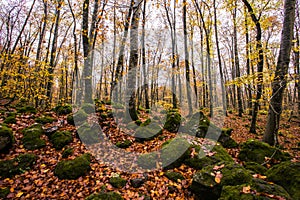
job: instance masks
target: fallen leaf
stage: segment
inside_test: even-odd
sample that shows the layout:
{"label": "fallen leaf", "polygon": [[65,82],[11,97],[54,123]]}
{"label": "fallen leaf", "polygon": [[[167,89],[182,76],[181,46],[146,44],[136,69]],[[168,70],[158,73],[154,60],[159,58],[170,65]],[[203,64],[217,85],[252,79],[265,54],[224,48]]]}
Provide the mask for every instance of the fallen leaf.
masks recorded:
{"label": "fallen leaf", "polygon": [[251,187],[249,186],[245,186],[244,188],[243,186],[242,192],[245,194],[249,194],[251,191]]}
{"label": "fallen leaf", "polygon": [[23,195],[23,191],[22,193],[21,191],[17,193],[16,196],[18,198],[22,196]]}

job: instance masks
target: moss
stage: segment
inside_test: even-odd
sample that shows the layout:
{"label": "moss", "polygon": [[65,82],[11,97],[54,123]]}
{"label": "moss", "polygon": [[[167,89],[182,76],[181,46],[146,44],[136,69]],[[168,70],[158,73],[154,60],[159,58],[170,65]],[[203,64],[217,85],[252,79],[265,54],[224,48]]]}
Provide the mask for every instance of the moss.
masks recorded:
{"label": "moss", "polygon": [[61,161],[57,164],[55,168],[54,173],[59,179],[76,179],[87,174],[90,170],[90,155],[88,154],[83,154],[83,155],[72,160]]}
{"label": "moss", "polygon": [[225,164],[225,167],[221,169],[221,174],[222,172],[223,176],[221,180],[221,185],[240,185],[244,183],[250,183],[252,180],[252,176],[249,171],[244,168],[241,166],[234,163],[229,163],[231,164]]}
{"label": "moss", "polygon": [[162,147],[161,151],[160,160],[161,158],[162,167],[165,169],[169,169],[177,167],[179,167],[183,162],[189,155],[189,151],[188,151],[190,146],[189,142],[186,139],[182,138],[173,138],[175,139],[171,139],[170,142]]}
{"label": "moss", "polygon": [[20,174],[29,169],[30,169],[35,162],[37,158],[37,156],[33,154],[22,154],[17,157],[13,159],[9,160],[0,161],[0,175],[2,178],[6,178],[11,177],[17,174]]}
{"label": "moss", "polygon": [[190,148],[194,148],[196,152],[196,154],[193,158],[191,157],[185,159],[184,163],[189,166],[195,169],[202,169],[202,168],[207,166],[216,164],[222,162],[233,163],[234,161],[230,155],[227,152],[220,144],[216,144],[212,149],[210,153],[206,155],[200,146],[193,146]]}
{"label": "moss", "polygon": [[124,179],[120,177],[111,177],[109,181],[109,182],[113,187],[118,188],[122,188],[126,185],[127,181]]}
{"label": "moss", "polygon": [[88,114],[95,113],[95,105],[94,104],[84,103],[81,107],[81,108],[84,112]]}
{"label": "moss", "polygon": [[221,143],[223,147],[228,148],[234,148],[238,147],[238,145],[236,141],[235,141],[230,137],[233,130],[232,128],[224,128],[221,130],[221,134],[218,140],[218,142],[220,142]]}
{"label": "moss", "polygon": [[109,192],[105,193],[93,194],[86,198],[85,200],[123,200],[122,196],[118,193],[114,192]]}
{"label": "moss", "polygon": [[62,158],[66,158],[73,154],[74,152],[73,148],[69,148],[65,149],[62,153]]}
{"label": "moss", "polygon": [[36,124],[23,130],[22,132],[24,133],[22,140],[24,147],[29,150],[33,150],[41,148],[45,146],[46,144],[46,142],[40,138],[44,132],[41,125],[40,124]]}
{"label": "moss", "polygon": [[37,123],[44,124],[51,123],[55,121],[55,119],[54,118],[49,116],[45,116],[45,117],[36,118],[35,120]]}
{"label": "moss", "polygon": [[30,106],[23,106],[25,107],[18,108],[17,111],[18,113],[22,113],[35,114],[37,113],[37,111],[34,107]]}
{"label": "moss", "polygon": [[71,114],[67,116],[67,121],[69,125],[75,125],[73,114]]}
{"label": "moss", "polygon": [[[272,183],[270,183],[266,181],[259,179],[254,178],[251,185],[257,192],[258,193],[264,193],[281,197],[283,197],[287,200],[291,200],[292,199],[291,197],[287,191],[282,187],[279,185]],[[293,199],[297,199],[298,198],[293,198]]]}
{"label": "moss", "polygon": [[79,124],[87,120],[88,115],[84,110],[80,109],[80,110],[76,112],[73,116],[74,122],[78,123]]}
{"label": "moss", "polygon": [[14,138],[13,134],[12,129],[9,128],[5,126],[1,125],[0,128],[0,153],[7,153],[11,147],[12,147],[14,142]]}
{"label": "moss", "polygon": [[149,117],[146,121],[145,119],[145,123],[144,121],[140,126],[144,127],[149,125],[151,123],[151,119]]}
{"label": "moss", "polygon": [[16,116],[7,116],[9,117],[5,118],[4,123],[9,124],[15,124],[16,122]]}
{"label": "moss", "polygon": [[97,128],[93,128],[93,127],[86,123],[85,123],[79,127],[77,131],[79,137],[84,144],[93,144],[98,143],[100,142],[102,137],[103,137]]}
{"label": "moss", "polygon": [[68,104],[64,105],[59,105],[54,108],[54,111],[59,115],[66,115],[72,113],[72,106]]}
{"label": "moss", "polygon": [[150,140],[157,136],[157,135],[161,134],[161,127],[155,124],[151,124],[146,127],[144,127],[142,126],[137,128],[135,133],[134,136],[138,141],[141,141]]}
{"label": "moss", "polygon": [[222,191],[219,200],[252,200],[256,200],[259,198],[256,198],[254,194],[249,193],[249,194],[242,193],[242,191],[243,187],[247,187],[248,185],[244,184],[246,185],[230,186],[224,186],[222,189]]}
{"label": "moss", "polygon": [[120,148],[127,148],[132,145],[132,142],[129,140],[124,140],[126,141],[121,141],[120,143],[120,141],[116,143],[116,146]]}
{"label": "moss", "polygon": [[278,149],[274,147],[272,147],[266,143],[254,140],[249,140],[241,145],[241,150],[238,156],[239,159],[243,161],[247,161],[255,162],[261,164],[265,162],[265,158],[267,157],[271,158],[271,157],[276,161],[285,161],[290,159],[290,155],[286,154],[288,153],[283,153]]}
{"label": "moss", "polygon": [[262,175],[266,173],[267,169],[267,168],[257,163],[253,162],[246,162],[244,165],[245,168],[254,172],[255,173],[260,174]]}
{"label": "moss", "polygon": [[72,133],[68,131],[58,131],[60,132],[56,132],[50,136],[50,140],[52,143],[55,149],[59,150],[63,148],[66,145],[73,141]]}
{"label": "moss", "polygon": [[281,186],[286,189],[293,198],[294,199],[300,199],[300,163],[296,162],[286,161],[274,166],[268,170],[266,174],[269,180]]}
{"label": "moss", "polygon": [[2,187],[4,188],[0,188],[0,198],[1,198],[5,199],[6,197],[10,192],[10,188],[6,187]]}
{"label": "moss", "polygon": [[164,129],[170,132],[174,132],[174,133],[178,131],[181,123],[181,115],[177,112],[168,112],[167,114],[166,121],[164,125]]}
{"label": "moss", "polygon": [[150,152],[152,153],[140,154],[137,160],[137,162],[138,166],[144,169],[152,169],[156,168],[157,164],[158,156],[158,154],[154,152]]}
{"label": "moss", "polygon": [[171,171],[167,171],[165,174],[166,177],[171,180],[175,182],[177,182],[179,180],[184,180],[184,176],[180,173]]}

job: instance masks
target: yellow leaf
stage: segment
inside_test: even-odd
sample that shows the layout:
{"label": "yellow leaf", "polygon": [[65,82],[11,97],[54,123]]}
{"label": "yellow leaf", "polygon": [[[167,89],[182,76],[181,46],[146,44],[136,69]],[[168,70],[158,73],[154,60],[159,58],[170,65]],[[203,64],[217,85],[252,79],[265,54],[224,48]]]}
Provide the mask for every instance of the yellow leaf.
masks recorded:
{"label": "yellow leaf", "polygon": [[243,186],[242,192],[245,194],[249,194],[251,189],[251,187],[249,186],[245,186],[244,188]]}
{"label": "yellow leaf", "polygon": [[22,196],[23,195],[23,191],[22,193],[21,191],[17,193],[16,196],[18,198]]}
{"label": "yellow leaf", "polygon": [[215,181],[216,183],[220,183],[221,181],[222,180],[218,177],[215,177]]}

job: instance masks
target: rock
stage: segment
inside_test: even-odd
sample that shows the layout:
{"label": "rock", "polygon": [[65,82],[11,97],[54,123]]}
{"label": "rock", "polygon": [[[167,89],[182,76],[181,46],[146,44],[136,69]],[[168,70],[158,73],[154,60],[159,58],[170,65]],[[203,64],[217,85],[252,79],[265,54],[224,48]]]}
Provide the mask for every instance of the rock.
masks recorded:
{"label": "rock", "polygon": [[17,113],[23,113],[32,114],[36,114],[37,112],[37,111],[34,107],[30,106],[25,106],[17,109]]}
{"label": "rock", "polygon": [[231,186],[240,185],[246,183],[251,183],[252,177],[250,173],[245,169],[241,166],[233,163],[225,163],[223,168],[217,170],[223,175],[219,183],[215,181],[216,174],[215,176],[216,171],[214,169],[214,165],[208,166],[202,169],[194,174],[192,183],[190,187],[193,192],[198,196],[204,199],[217,199],[221,196],[222,187],[226,185],[233,185]]}
{"label": "rock", "polygon": [[170,132],[176,133],[179,129],[181,122],[181,115],[176,111],[169,111],[167,114],[166,121],[164,125],[164,129]]}
{"label": "rock", "polygon": [[5,126],[1,125],[0,126],[0,153],[5,153],[9,152],[10,148],[12,147],[14,142],[14,138],[13,134],[12,129],[9,128]]}
{"label": "rock", "polygon": [[66,145],[73,141],[72,133],[68,131],[58,131],[60,132],[56,132],[50,136],[50,140],[52,143],[55,149],[59,150],[63,148]]}
{"label": "rock", "polygon": [[[234,161],[230,155],[227,152],[221,145],[217,143],[212,149],[211,152],[207,153],[204,153],[203,149],[199,146],[192,146],[190,149],[190,151],[196,151],[196,155],[193,157],[189,157],[186,159],[184,161],[185,164],[195,169],[202,169],[202,168],[210,165],[214,165],[221,162],[233,163]],[[212,147],[208,147],[209,150]]]}
{"label": "rock", "polygon": [[134,178],[136,179],[131,179],[130,182],[132,187],[137,188],[141,187],[144,183],[145,181],[145,179],[141,178]]}
{"label": "rock", "polygon": [[120,141],[116,143],[116,146],[120,148],[125,148],[123,149],[127,148],[132,145],[132,142],[129,140],[124,140],[126,141],[121,141],[120,143]]}
{"label": "rock", "polygon": [[177,182],[179,180],[183,180],[185,179],[183,175],[180,173],[179,172],[167,171],[166,173],[165,171],[165,176],[169,179],[175,182]]}
{"label": "rock", "polygon": [[104,134],[100,132],[101,130],[96,127],[95,129],[94,127],[89,125],[88,123],[85,123],[79,127],[77,131],[78,135],[80,139],[83,143],[88,145],[93,144],[100,143],[101,139],[105,136],[101,135]]}
{"label": "rock", "polygon": [[257,163],[253,162],[246,162],[244,165],[245,168],[254,172],[254,173],[264,175],[266,173],[267,169],[267,168]]}
{"label": "rock", "polygon": [[15,124],[16,122],[16,116],[7,116],[9,117],[5,118],[4,123],[7,124]]}
{"label": "rock", "polygon": [[29,150],[33,150],[41,148],[45,146],[46,144],[46,142],[40,138],[44,133],[44,131],[41,124],[36,124],[30,127],[26,128],[22,131],[24,135],[23,136],[22,141],[25,148]]}
{"label": "rock", "polygon": [[72,160],[65,160],[61,161],[57,164],[55,168],[54,173],[59,179],[76,179],[87,174],[90,170],[90,154],[83,154],[83,155],[76,158]]}
{"label": "rock", "polygon": [[218,140],[218,142],[220,142],[221,143],[223,147],[228,148],[234,148],[238,147],[238,145],[236,141],[231,138],[231,132],[234,130],[231,128],[224,128],[221,130],[221,134]]}
{"label": "rock", "polygon": [[118,193],[114,192],[109,192],[105,193],[93,194],[86,198],[85,200],[123,200],[122,196]]}
{"label": "rock", "polygon": [[46,129],[44,129],[45,134],[48,136],[50,136],[56,132],[59,128],[58,126],[54,126]]}
{"label": "rock", "polygon": [[74,151],[73,148],[69,148],[65,149],[62,153],[62,158],[66,158],[73,154]]}
{"label": "rock", "polygon": [[137,128],[135,131],[134,137],[135,137],[137,141],[141,142],[151,140],[157,136],[157,135],[161,134],[161,127],[159,125],[153,124],[151,124],[146,127],[142,126]]}
{"label": "rock", "polygon": [[268,170],[266,174],[269,181],[271,181],[281,186],[286,189],[286,191],[290,194],[293,199],[300,199],[300,163],[296,162],[286,161],[274,166]]}
{"label": "rock", "polygon": [[93,104],[88,103],[84,103],[81,107],[81,108],[84,112],[88,114],[95,113],[95,105]]}
{"label": "rock", "polygon": [[158,154],[154,152],[149,152],[151,153],[140,154],[138,158],[137,157],[137,162],[138,166],[144,169],[148,169],[151,170],[156,168],[158,159]]}
{"label": "rock", "polygon": [[72,106],[68,104],[64,105],[59,105],[54,108],[54,111],[59,115],[66,115],[72,113]]}
{"label": "rock", "polygon": [[73,116],[73,119],[75,123],[75,125],[80,125],[87,120],[88,115],[84,110],[80,109],[80,110],[76,112]]}
{"label": "rock", "polygon": [[36,118],[35,120],[37,123],[44,124],[51,123],[55,121],[55,119],[54,118],[49,116],[45,116],[45,117]]}
{"label": "rock", "polygon": [[273,147],[266,143],[255,140],[250,140],[240,145],[242,146],[239,154],[238,157],[241,161],[251,162],[255,162],[259,164],[263,164],[265,161],[266,157],[270,158],[272,157],[273,162],[268,162],[272,164],[276,161],[285,161],[290,159],[291,158],[289,154],[288,153],[284,153],[280,150],[274,147]]}
{"label": "rock", "polygon": [[37,158],[37,156],[33,154],[22,154],[11,160],[6,160],[0,161],[0,176],[3,178],[8,178],[13,176],[14,175],[23,173],[26,170],[30,169],[35,162]]}
{"label": "rock", "polygon": [[109,181],[109,182],[113,187],[118,188],[122,188],[126,185],[127,181],[124,179],[120,177],[111,177]]}
{"label": "rock", "polygon": [[71,114],[67,116],[67,121],[69,125],[75,125],[73,114]]}

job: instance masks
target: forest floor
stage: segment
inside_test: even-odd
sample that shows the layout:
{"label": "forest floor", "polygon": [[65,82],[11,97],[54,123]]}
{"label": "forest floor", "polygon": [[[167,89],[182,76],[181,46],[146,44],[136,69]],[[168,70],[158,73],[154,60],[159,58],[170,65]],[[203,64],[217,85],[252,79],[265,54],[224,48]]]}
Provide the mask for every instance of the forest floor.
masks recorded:
{"label": "forest floor", "polygon": [[[48,138],[43,136],[46,142],[46,146],[40,149],[34,150],[26,150],[21,142],[22,136],[21,130],[36,122],[35,118],[42,114],[30,115],[21,114],[17,116],[17,123],[8,125],[13,129],[15,138],[15,143],[11,151],[7,154],[0,155],[1,160],[14,158],[20,154],[27,153],[33,153],[39,156],[34,166],[28,171],[10,178],[0,179],[0,189],[5,187],[9,188],[9,194],[5,197],[8,199],[84,199],[91,194],[103,191],[114,191],[120,193],[124,199],[147,199],[146,197],[153,199],[194,199],[194,196],[188,188],[192,181],[192,177],[196,170],[183,164],[179,167],[171,170],[180,173],[184,176],[184,180],[180,181],[174,181],[170,180],[165,176],[166,170],[158,170],[147,173],[147,180],[141,187],[133,188],[129,180],[146,177],[144,173],[126,173],[113,168],[105,164],[101,164],[98,160],[92,158],[91,165],[91,170],[87,175],[74,180],[62,180],[53,174],[56,164],[62,159],[62,150],[58,150],[54,149]],[[249,134],[249,127],[251,116],[245,115],[239,118],[236,113],[228,115],[225,120],[224,127],[229,128],[233,128],[232,138],[239,143],[245,142],[249,139],[261,139],[262,137],[266,122],[266,115],[259,115],[257,125],[258,129],[257,134]],[[289,122],[283,117],[280,127],[279,141],[284,150],[289,152],[297,163],[300,159],[299,151],[300,135],[300,130],[299,123],[295,122]],[[75,127],[66,123],[66,116],[58,116],[53,112],[49,113],[59,120],[45,126],[50,127],[58,125],[60,130],[68,130],[73,132],[73,141],[67,146],[74,149],[74,153],[67,159],[73,159],[82,154],[88,152],[75,133]],[[142,152],[158,149],[168,139],[174,137],[174,134],[164,131],[160,140],[156,139],[142,143],[135,142],[130,146],[131,150]],[[116,173],[127,181],[126,185],[121,188],[115,188],[109,182],[110,177],[114,176]],[[237,155],[239,148],[227,150],[238,163]],[[115,126],[109,126],[112,132]],[[1,116],[0,124],[4,121]],[[103,123],[112,123],[108,121]]]}

